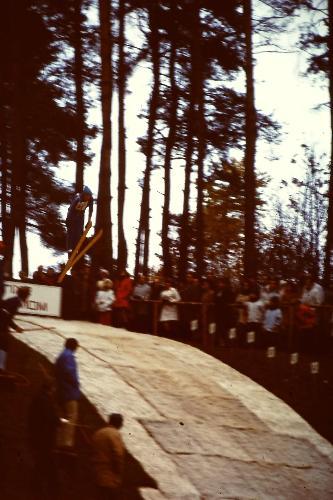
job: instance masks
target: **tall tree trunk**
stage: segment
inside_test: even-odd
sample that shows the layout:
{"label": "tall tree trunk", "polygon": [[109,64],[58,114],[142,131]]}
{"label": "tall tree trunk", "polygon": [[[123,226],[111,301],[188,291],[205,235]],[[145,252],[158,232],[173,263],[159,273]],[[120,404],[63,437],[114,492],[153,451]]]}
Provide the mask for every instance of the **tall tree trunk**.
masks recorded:
{"label": "tall tree trunk", "polygon": [[22,75],[22,69],[24,62],[22,59],[22,45],[24,42],[20,36],[22,32],[23,12],[24,6],[19,5],[15,11],[16,31],[18,35],[12,43],[12,79],[13,83],[12,98],[12,127],[13,131],[11,148],[12,154],[12,194],[11,199],[12,203],[11,210],[14,224],[13,235],[14,239],[15,228],[19,228],[19,235],[21,255],[21,269],[28,275],[28,258],[26,238],[26,184],[28,163],[27,160],[26,147],[25,104],[28,97],[25,94],[24,79]]}
{"label": "tall tree trunk", "polygon": [[[205,126],[204,111],[203,94],[198,109],[198,124],[200,124],[200,130],[198,134],[198,141],[197,145],[198,149],[198,162],[197,185],[197,196],[196,219],[196,269],[198,277],[202,278],[205,274],[205,263],[204,256],[205,250],[204,227],[204,213],[203,209],[204,201],[204,163],[206,150],[205,137]],[[203,91],[203,86],[201,90]]]}
{"label": "tall tree trunk", "polygon": [[85,126],[85,107],[83,93],[83,75],[84,71],[83,62],[82,31],[82,0],[74,0],[74,21],[73,25],[74,29],[74,73],[75,85],[76,107],[77,126],[76,149],[76,167],[75,188],[77,192],[82,192],[84,181],[84,148]]}
{"label": "tall tree trunk", "polygon": [[150,185],[152,166],[152,159],[154,147],[154,132],[157,118],[157,114],[160,86],[160,49],[158,24],[159,4],[153,2],[149,7],[150,44],[152,57],[153,73],[153,86],[150,99],[149,110],[147,139],[146,152],[146,162],[142,194],[139,225],[137,242],[136,269],[140,269],[140,250],[143,246],[143,256],[142,273],[148,274],[149,256],[150,222]]}
{"label": "tall tree trunk", "polygon": [[119,101],[118,132],[119,136],[118,143],[118,269],[125,269],[127,265],[127,259],[128,255],[123,223],[126,186],[126,140],[125,117],[125,105],[126,81],[125,44],[125,20],[126,4],[125,0],[119,0],[118,17],[119,15],[119,32],[118,41],[119,45],[118,68],[118,97]]}
{"label": "tall tree trunk", "polygon": [[183,196],[183,209],[181,218],[180,229],[179,259],[178,276],[181,281],[184,281],[188,270],[189,264],[190,227],[189,221],[190,213],[190,196],[191,178],[193,157],[195,148],[194,139],[196,132],[195,122],[196,120],[196,115],[197,73],[197,61],[195,60],[194,49],[195,43],[194,38],[195,36],[192,29],[196,21],[195,9],[197,8],[195,1],[190,7],[184,5],[184,14],[189,17],[187,22],[191,28],[191,33],[189,42],[191,58],[190,62],[191,66],[189,72],[189,88],[188,92],[189,98],[187,113],[185,163],[185,174]]}
{"label": "tall tree trunk", "polygon": [[143,205],[145,197],[145,194],[148,189],[149,182],[148,181],[148,177],[150,176],[150,172],[146,168],[144,173],[144,177],[142,185],[142,198],[141,203],[139,223],[137,237],[136,241],[135,264],[134,276],[136,277],[143,272],[143,263],[142,259],[143,255],[144,241],[145,234],[144,229],[144,216],[143,218],[144,212]]}
{"label": "tall tree trunk", "polygon": [[[166,142],[166,146],[164,164],[164,200],[162,218],[162,244],[163,266],[164,276],[171,277],[173,273],[171,256],[170,251],[170,240],[169,236],[170,216],[170,201],[171,179],[171,170],[172,152],[175,144],[177,127],[178,89],[175,76],[176,50],[175,32],[172,25],[170,28],[170,45],[169,71],[170,91],[169,130]],[[170,11],[171,17],[175,17],[171,14],[175,11],[173,2],[171,2]]]}
{"label": "tall tree trunk", "polygon": [[196,130],[198,158],[197,163],[198,170],[197,175],[197,195],[196,218],[196,269],[198,277],[202,278],[205,273],[205,268],[204,253],[205,249],[204,238],[204,216],[203,212],[204,194],[204,163],[206,151],[206,135],[205,130],[206,126],[204,112],[204,64],[201,43],[202,45],[202,31],[200,19],[200,1],[196,0],[194,7],[192,50],[192,85],[194,90],[195,100],[197,108],[196,115]]}
{"label": "tall tree trunk", "polygon": [[20,244],[21,262],[21,268],[28,276],[29,272],[28,251],[27,239],[26,224],[26,218],[22,217],[19,224],[19,240]]}
{"label": "tall tree trunk", "polygon": [[183,196],[183,207],[181,219],[180,230],[179,262],[178,276],[181,281],[184,281],[188,268],[189,255],[188,257],[190,238],[190,224],[189,226],[190,208],[189,204],[190,196],[190,190],[192,167],[192,161],[194,149],[193,133],[194,111],[193,93],[190,85],[189,107],[187,113],[187,133],[185,159],[185,174]]}
{"label": "tall tree trunk", "polygon": [[329,30],[328,43],[329,75],[328,73],[329,81],[330,111],[331,131],[331,144],[330,167],[330,175],[328,196],[327,232],[324,265],[324,285],[327,286],[331,284],[332,280],[332,268],[333,264],[332,260],[333,240],[333,0],[328,0],[328,24]]}
{"label": "tall tree trunk", "polygon": [[244,214],[245,229],[244,230],[245,239],[244,254],[244,274],[247,278],[251,277],[256,278],[257,268],[257,256],[255,228],[256,216],[256,186],[255,161],[257,130],[257,126],[254,89],[253,62],[253,47],[252,38],[253,34],[252,19],[252,0],[244,0],[244,12],[245,42],[246,46],[245,51],[246,98],[245,111],[245,136],[246,140],[244,164],[245,169],[244,178],[245,201]]}
{"label": "tall tree trunk", "polygon": [[103,128],[98,191],[96,221],[96,229],[103,229],[103,244],[98,245],[98,251],[95,252],[95,259],[97,264],[111,270],[113,263],[111,205],[111,152],[112,148],[111,127],[111,112],[113,83],[112,62],[111,64],[112,50],[111,21],[111,4],[110,0],[99,0],[100,39],[101,55],[101,94],[102,122]]}
{"label": "tall tree trunk", "polygon": [[11,177],[8,152],[8,139],[5,125],[6,121],[5,112],[4,108],[1,109],[0,124],[0,134],[1,138],[0,147],[1,177],[1,215],[2,239],[6,245],[4,259],[5,257],[5,271],[12,277],[12,266],[14,247],[14,238],[15,230],[13,217],[11,217],[11,197],[9,195],[11,187]]}

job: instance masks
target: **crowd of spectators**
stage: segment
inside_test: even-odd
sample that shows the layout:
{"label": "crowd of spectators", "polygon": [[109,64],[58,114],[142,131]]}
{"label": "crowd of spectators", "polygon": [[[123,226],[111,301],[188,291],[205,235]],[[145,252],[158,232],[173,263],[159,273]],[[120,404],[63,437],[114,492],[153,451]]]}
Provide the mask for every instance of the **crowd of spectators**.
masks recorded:
{"label": "crowd of spectators", "polygon": [[[242,279],[236,284],[228,277],[209,276],[199,281],[193,272],[187,274],[186,279],[182,282],[164,278],[158,275],[148,278],[140,274],[134,281],[124,269],[112,276],[106,269],[100,269],[95,273],[89,263],[85,262],[73,269],[71,275],[67,275],[63,283],[63,318],[68,319],[81,319],[90,320],[106,325],[125,328],[140,332],[153,332],[154,322],[158,324],[159,333],[169,336],[195,339],[202,330],[202,306],[206,303],[205,320],[209,333],[213,334],[215,345],[226,345],[236,332],[239,341],[246,342],[248,332],[253,332],[259,344],[265,344],[277,331],[287,331],[290,317],[286,312],[286,306],[291,304],[295,306],[295,314],[293,320],[300,329],[308,332],[318,324],[318,312],[315,308],[324,304],[333,305],[333,293],[325,289],[309,275],[303,277],[299,282],[279,280],[262,275],[259,281]],[[62,267],[57,271],[52,267],[45,269],[40,265],[30,281],[21,271],[20,276],[21,281],[55,286]],[[331,324],[331,316],[327,317],[327,323]],[[158,300],[157,308],[152,305]]]}

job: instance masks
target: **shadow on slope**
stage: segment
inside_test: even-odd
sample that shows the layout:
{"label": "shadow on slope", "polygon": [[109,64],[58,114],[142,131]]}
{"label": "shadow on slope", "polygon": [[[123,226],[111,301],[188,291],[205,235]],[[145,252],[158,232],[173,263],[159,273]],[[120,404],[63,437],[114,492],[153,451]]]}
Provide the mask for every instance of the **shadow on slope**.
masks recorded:
{"label": "shadow on slope", "polygon": [[[31,480],[33,463],[28,441],[28,431],[27,426],[29,410],[32,399],[40,387],[43,378],[41,373],[40,364],[50,373],[52,369],[51,363],[39,353],[31,349],[25,344],[13,338],[11,342],[8,364],[8,371],[18,373],[21,384],[17,385],[12,381],[0,377],[0,463],[1,479],[0,494],[1,500],[36,500],[31,491]],[[105,424],[103,420],[91,403],[84,396],[80,402],[80,423],[84,426],[78,434],[77,446],[78,452],[77,457],[58,457],[57,464],[60,491],[59,500],[78,498],[82,500],[93,500],[95,496],[90,460],[89,437],[93,431]],[[146,487],[157,488],[155,480],[147,474],[137,459],[128,452],[125,485],[126,491],[125,498],[129,500],[142,498],[139,491],[139,487]]]}

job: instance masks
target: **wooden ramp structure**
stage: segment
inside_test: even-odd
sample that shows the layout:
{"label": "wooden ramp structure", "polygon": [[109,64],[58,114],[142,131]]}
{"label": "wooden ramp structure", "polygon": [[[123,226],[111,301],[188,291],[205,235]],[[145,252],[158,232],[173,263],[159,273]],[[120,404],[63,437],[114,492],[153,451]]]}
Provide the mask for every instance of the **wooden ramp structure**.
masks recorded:
{"label": "wooden ramp structure", "polygon": [[77,354],[82,390],[104,418],[111,412],[121,412],[125,419],[123,434],[128,449],[141,463],[147,472],[157,480],[159,490],[142,489],[141,494],[144,499],[200,500],[227,499],[313,499],[328,500],[333,498],[333,447],[285,403],[251,380],[233,369],[199,350],[171,340],[85,322],[21,316],[19,323],[24,329],[28,321],[35,322],[44,329],[24,333],[16,337],[53,361],[62,348],[65,338],[76,337],[80,345]]}

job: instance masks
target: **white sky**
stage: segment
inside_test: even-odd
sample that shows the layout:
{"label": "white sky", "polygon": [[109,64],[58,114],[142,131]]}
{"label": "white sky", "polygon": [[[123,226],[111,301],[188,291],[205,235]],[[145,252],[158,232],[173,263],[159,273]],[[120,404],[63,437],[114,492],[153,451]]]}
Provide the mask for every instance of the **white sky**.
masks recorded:
{"label": "white sky", "polygon": [[[272,115],[282,126],[282,143],[268,145],[259,140],[257,147],[256,167],[258,171],[267,173],[273,178],[265,196],[269,198],[276,196],[286,199],[286,193],[279,192],[279,184],[282,179],[288,180],[297,175],[302,175],[302,163],[291,164],[290,161],[293,156],[302,154],[301,143],[313,146],[318,153],[329,152],[330,144],[330,125],[328,108],[323,107],[319,110],[313,109],[321,103],[328,102],[328,89],[325,81],[315,82],[310,79],[300,77],[300,73],[306,69],[304,55],[297,53],[284,54],[271,52],[267,53],[262,52],[257,54],[257,64],[255,69],[256,87],[256,108]],[[145,134],[147,123],[136,116],[145,109],[150,90],[150,70],[142,65],[130,83],[130,92],[126,101],[127,141],[127,183],[125,215],[125,228],[129,252],[129,272],[133,270],[137,222],[139,215],[141,192],[138,183],[145,165],[145,158],[138,150],[136,139]],[[158,259],[154,256],[161,251],[159,233],[161,226],[161,215],[163,196],[163,171],[154,171],[152,177],[151,204],[152,209],[151,214],[151,264],[158,267]],[[64,259],[55,256],[40,244],[37,236],[29,235],[29,251],[30,273],[39,265],[54,265]],[[91,146],[94,156],[93,164],[85,171],[85,183],[90,186],[96,197],[97,193],[100,147],[100,139],[96,139]],[[114,249],[116,253],[116,238],[117,138],[115,129],[113,145],[112,168],[112,188],[113,202],[112,208],[114,227]],[[172,177],[172,210],[179,213],[182,208],[182,197],[183,179],[177,168],[177,176]],[[72,165],[59,168],[59,177],[74,183],[75,170]],[[14,262],[14,269],[17,274],[20,268],[19,251],[16,244]],[[285,46],[292,46],[296,36],[292,33],[282,40]],[[96,109],[92,115],[94,121],[100,122],[100,110]],[[116,98],[113,110],[116,124]]]}

